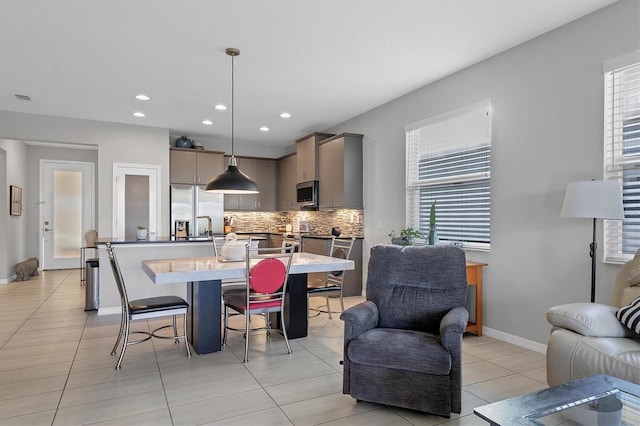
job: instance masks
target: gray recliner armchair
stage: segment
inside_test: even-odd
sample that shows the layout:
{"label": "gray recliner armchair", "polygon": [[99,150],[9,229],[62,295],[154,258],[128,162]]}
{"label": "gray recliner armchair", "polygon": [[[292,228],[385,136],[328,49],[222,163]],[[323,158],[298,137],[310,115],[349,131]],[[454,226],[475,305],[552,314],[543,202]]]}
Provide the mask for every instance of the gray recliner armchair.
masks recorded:
{"label": "gray recliner armchair", "polygon": [[467,289],[465,253],[461,249],[450,246],[413,246],[377,245],[372,247],[368,267],[366,301],[344,311],[340,318],[345,322],[343,393],[360,400],[412,409],[448,417],[451,412],[460,413],[462,380],[461,373],[462,339],[469,315],[464,307]]}

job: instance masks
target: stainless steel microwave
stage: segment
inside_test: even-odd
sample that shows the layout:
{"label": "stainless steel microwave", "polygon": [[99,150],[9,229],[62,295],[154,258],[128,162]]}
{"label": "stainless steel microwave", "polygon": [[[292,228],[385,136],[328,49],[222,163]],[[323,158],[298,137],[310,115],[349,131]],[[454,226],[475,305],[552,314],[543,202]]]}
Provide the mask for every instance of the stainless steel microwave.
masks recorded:
{"label": "stainless steel microwave", "polygon": [[318,180],[303,182],[296,185],[297,202],[301,209],[317,209],[318,205]]}

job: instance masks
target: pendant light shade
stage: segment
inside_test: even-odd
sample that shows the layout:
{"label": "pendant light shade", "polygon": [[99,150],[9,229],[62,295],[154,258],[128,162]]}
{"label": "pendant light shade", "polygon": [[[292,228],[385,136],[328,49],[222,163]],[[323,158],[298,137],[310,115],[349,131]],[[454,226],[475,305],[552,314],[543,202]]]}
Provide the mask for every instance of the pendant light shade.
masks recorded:
{"label": "pendant light shade", "polygon": [[230,160],[230,163],[226,171],[210,180],[206,186],[205,190],[208,192],[213,192],[231,194],[251,194],[259,192],[257,184],[253,181],[237,167],[236,159],[233,155]]}
{"label": "pendant light shade", "polygon": [[259,193],[258,187],[256,183],[239,169],[237,165],[237,160],[234,155],[234,57],[239,55],[239,50],[234,48],[228,48],[225,53],[232,57],[232,68],[231,79],[232,83],[231,110],[231,119],[232,123],[231,132],[231,156],[229,161],[229,165],[226,171],[210,180],[205,187],[205,191],[210,192],[214,192],[228,194],[250,194]]}

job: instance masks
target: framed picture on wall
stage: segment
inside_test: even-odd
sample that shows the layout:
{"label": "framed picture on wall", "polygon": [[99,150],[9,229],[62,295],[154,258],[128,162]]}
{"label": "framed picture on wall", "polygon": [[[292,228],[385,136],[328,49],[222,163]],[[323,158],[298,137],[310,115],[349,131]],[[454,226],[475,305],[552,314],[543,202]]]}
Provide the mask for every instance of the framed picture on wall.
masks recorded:
{"label": "framed picture on wall", "polygon": [[22,189],[19,187],[11,185],[10,188],[10,215],[15,216],[20,216],[22,213]]}

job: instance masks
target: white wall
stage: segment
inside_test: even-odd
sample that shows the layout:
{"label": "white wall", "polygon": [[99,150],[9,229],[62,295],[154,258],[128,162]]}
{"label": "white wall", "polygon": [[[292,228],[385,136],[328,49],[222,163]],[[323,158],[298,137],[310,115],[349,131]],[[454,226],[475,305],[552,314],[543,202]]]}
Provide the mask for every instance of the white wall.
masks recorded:
{"label": "white wall", "polygon": [[[591,220],[559,218],[567,182],[603,177],[603,85],[602,62],[640,48],[640,0],[623,0],[583,18],[345,122],[329,130],[336,133],[345,131],[364,133],[364,225],[366,262],[369,249],[375,243],[388,241],[387,232],[405,226],[405,189],[404,125],[462,107],[487,98],[492,98],[493,112],[491,253],[467,252],[467,258],[490,263],[485,270],[484,305],[484,326],[545,344],[549,331],[544,312],[554,304],[590,301],[590,261],[587,247],[591,239]],[[601,263],[602,249],[598,255],[597,301],[607,303],[611,295],[614,278],[619,266]]]}

